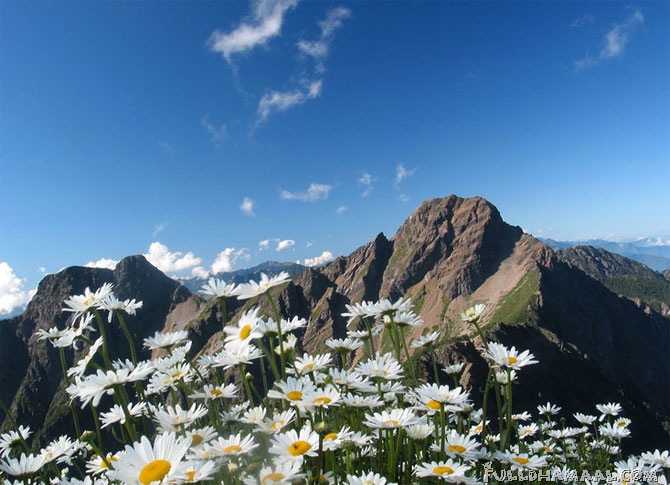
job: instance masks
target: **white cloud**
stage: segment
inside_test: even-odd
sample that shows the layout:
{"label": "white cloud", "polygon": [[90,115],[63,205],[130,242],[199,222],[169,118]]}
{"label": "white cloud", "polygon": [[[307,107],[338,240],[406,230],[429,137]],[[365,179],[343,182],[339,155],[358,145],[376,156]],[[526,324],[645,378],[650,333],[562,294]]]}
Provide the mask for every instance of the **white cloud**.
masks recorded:
{"label": "white cloud", "polygon": [[234,29],[227,33],[216,31],[211,34],[209,41],[209,46],[212,51],[222,54],[229,63],[233,55],[251,50],[258,46],[266,44],[272,38],[279,35],[284,21],[284,17],[289,9],[296,7],[298,0],[254,0],[253,5],[253,13],[250,21],[241,23]]}
{"label": "white cloud", "polygon": [[324,71],[323,61],[328,56],[332,40],[333,40],[335,31],[341,27],[344,20],[350,17],[351,13],[349,9],[342,7],[337,7],[328,11],[326,18],[319,23],[321,32],[319,38],[313,41],[301,40],[297,43],[298,50],[303,54],[314,59],[317,63],[317,71]]}
{"label": "white cloud", "polygon": [[211,273],[216,274],[222,272],[228,272],[233,270],[238,260],[249,260],[250,256],[246,248],[237,249],[235,248],[225,248],[224,250],[218,253],[211,267]]}
{"label": "white cloud", "polygon": [[318,266],[329,262],[335,259],[334,255],[331,251],[325,250],[327,251],[323,251],[321,255],[312,258],[308,258],[304,259],[303,264],[309,267]]}
{"label": "white cloud", "polygon": [[210,272],[208,270],[201,266],[197,266],[193,268],[191,272],[192,276],[197,277],[203,279],[207,278],[210,276]]}
{"label": "white cloud", "polygon": [[401,193],[399,196],[399,200],[404,203],[408,201],[409,200],[409,196],[407,194]]}
{"label": "white cloud", "polygon": [[24,290],[25,280],[17,276],[12,268],[8,263],[0,261],[0,316],[10,315],[16,311],[23,309],[34,295],[36,291],[35,289],[29,290]]}
{"label": "white cloud", "polygon": [[148,253],[144,254],[145,258],[153,265],[165,273],[174,273],[195,267],[201,265],[202,261],[201,257],[197,257],[191,252],[171,252],[167,246],[159,242],[152,242],[149,247]]}
{"label": "white cloud", "polygon": [[303,88],[290,91],[270,91],[262,96],[259,102],[257,110],[259,124],[266,121],[272,114],[286,111],[291,108],[302,104],[311,99],[315,99],[320,95],[322,88],[322,80],[317,80],[309,83]]}
{"label": "white cloud", "polygon": [[600,62],[618,57],[623,54],[630,40],[632,35],[638,28],[644,24],[644,17],[641,11],[636,9],[622,22],[613,26],[604,36],[602,48],[597,56],[588,55],[575,61],[575,69],[580,70],[597,65]]}
{"label": "white cloud", "polygon": [[258,247],[259,245],[259,250],[262,251],[269,249],[270,243],[274,240],[266,239],[259,241]]}
{"label": "white cloud", "polygon": [[159,223],[154,226],[152,233],[152,237],[155,238],[168,227],[168,223]]}
{"label": "white cloud", "polygon": [[311,183],[305,192],[292,192],[285,190],[281,190],[280,197],[285,200],[296,200],[306,202],[315,202],[315,201],[327,199],[332,188],[331,185],[315,183]]}
{"label": "white cloud", "polygon": [[586,14],[576,18],[570,25],[571,28],[581,28],[587,25],[591,24],[595,21],[595,17],[590,14]]}
{"label": "white cloud", "polygon": [[240,210],[247,216],[253,216],[255,215],[254,210],[255,204],[254,200],[248,197],[244,197],[242,202],[240,206]]}
{"label": "white cloud", "polygon": [[45,274],[46,272],[46,267],[42,266],[40,266],[39,268],[38,266],[38,270],[41,274]]}
{"label": "white cloud", "polygon": [[306,247],[308,248],[312,246],[313,244],[313,242],[311,241],[307,241],[306,243]]}
{"label": "white cloud", "polygon": [[107,269],[114,270],[118,262],[119,261],[108,258],[103,258],[96,260],[87,262],[84,266],[92,268],[102,268]]}
{"label": "white cloud", "polygon": [[374,183],[376,179],[369,173],[365,172],[361,176],[358,180],[358,183],[363,186],[364,189],[361,195],[364,198],[370,195],[374,188]]}
{"label": "white cloud", "polygon": [[338,207],[335,212],[339,215],[342,215],[348,211],[348,206],[344,205]]}
{"label": "white cloud", "polygon": [[281,252],[295,246],[295,241],[293,240],[280,240],[276,246],[276,250],[277,252]]}
{"label": "white cloud", "polygon": [[407,169],[404,165],[399,163],[396,167],[395,184],[397,186],[404,180],[408,178],[414,174],[415,169]]}
{"label": "white cloud", "polygon": [[201,124],[205,129],[209,133],[211,141],[216,145],[221,145],[228,137],[228,132],[227,125],[224,123],[217,125],[211,122],[206,114],[201,120]]}

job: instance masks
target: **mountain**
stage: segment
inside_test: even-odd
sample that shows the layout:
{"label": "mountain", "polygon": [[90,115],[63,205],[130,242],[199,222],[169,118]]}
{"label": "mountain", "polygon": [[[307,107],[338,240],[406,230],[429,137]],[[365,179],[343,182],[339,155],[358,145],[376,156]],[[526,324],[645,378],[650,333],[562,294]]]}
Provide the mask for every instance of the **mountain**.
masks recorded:
{"label": "mountain", "polygon": [[574,241],[558,241],[551,239],[541,239],[544,243],[557,250],[578,246],[590,246],[604,249],[610,252],[624,256],[644,264],[657,271],[661,271],[670,267],[670,240],[659,238],[644,238],[635,241],[623,242],[619,242],[597,239]]}
{"label": "mountain", "polygon": [[[548,400],[563,405],[565,414],[592,409],[597,402],[619,401],[634,424],[634,436],[642,437],[645,447],[666,446],[670,438],[670,359],[666,359],[670,340],[669,321],[654,311],[646,312],[628,298],[621,297],[588,272],[588,264],[583,269],[516,226],[507,224],[493,205],[481,197],[465,198],[453,196],[426,201],[402,224],[392,239],[380,234],[347,256],[340,257],[323,267],[305,269],[289,283],[273,289],[281,314],[308,318],[307,328],[298,336],[307,351],[323,350],[326,338],[346,335],[346,319],[340,317],[347,303],[408,295],[425,322],[413,335],[434,327],[449,337],[449,343],[438,350],[439,365],[461,360],[468,361],[461,383],[471,388],[475,400],[481,395],[486,369],[481,356],[482,343],[458,317],[460,311],[478,301],[487,304],[483,324],[489,338],[523,349],[530,349],[541,363],[526,370],[515,392],[515,409],[534,409],[537,404]],[[158,329],[186,329],[194,342],[193,353],[214,351],[221,346],[221,325],[252,305],[268,306],[266,299],[229,302],[223,311],[159,272],[140,256],[123,259],[115,271],[71,267],[42,281],[36,296],[22,316],[0,323],[0,383],[12,399],[12,412],[46,436],[56,434],[67,418],[56,357],[44,344],[35,342],[34,329],[66,322],[60,310],[64,296],[114,280],[121,297],[135,297],[146,301],[132,325],[138,339]],[[584,261],[605,262],[605,257],[583,257]],[[431,363],[424,361],[423,373],[430,374]],[[388,342],[382,340],[376,343],[387,349]]]}
{"label": "mountain", "polygon": [[[213,277],[237,284],[251,280],[259,280],[261,273],[272,274],[277,274],[283,271],[288,273],[292,276],[298,275],[304,271],[305,266],[297,263],[289,262],[266,261],[250,268],[242,269],[226,272],[216,273]],[[208,278],[200,278],[195,277],[191,278],[179,280],[182,284],[192,292],[197,293],[206,282]]]}
{"label": "mountain", "polygon": [[579,246],[558,251],[559,258],[571,265],[578,268],[599,281],[612,291],[633,300],[636,304],[648,312],[652,310],[659,312],[664,316],[670,317],[670,281],[661,274],[638,262],[602,249],[589,246]]}
{"label": "mountain", "polygon": [[668,280],[670,281],[670,268],[663,272],[664,277]]}

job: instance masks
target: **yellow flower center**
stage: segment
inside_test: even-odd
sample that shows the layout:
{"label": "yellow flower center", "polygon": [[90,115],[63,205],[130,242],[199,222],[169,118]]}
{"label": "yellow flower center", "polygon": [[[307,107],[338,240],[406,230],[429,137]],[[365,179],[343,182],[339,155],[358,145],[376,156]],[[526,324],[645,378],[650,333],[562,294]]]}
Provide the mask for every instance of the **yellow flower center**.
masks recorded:
{"label": "yellow flower center", "polygon": [[224,447],[223,450],[222,450],[224,454],[234,454],[238,453],[242,451],[242,449],[239,445],[235,444],[234,444]]}
{"label": "yellow flower center", "polygon": [[401,424],[400,421],[392,419],[391,419],[383,422],[384,426],[387,427],[400,427]]}
{"label": "yellow flower center", "polygon": [[197,446],[201,444],[204,440],[203,435],[193,434],[191,438],[191,446]]}
{"label": "yellow flower center", "polygon": [[458,453],[460,454],[465,452],[467,450],[464,446],[456,444],[451,444],[453,445],[449,445],[447,449],[449,452]]}
{"label": "yellow flower center", "polygon": [[509,356],[507,359],[508,365],[512,365],[516,364],[518,360],[516,356]]}
{"label": "yellow flower center", "polygon": [[293,456],[299,456],[303,455],[309,451],[312,447],[310,443],[303,440],[299,440],[289,445],[288,450],[289,454]]}
{"label": "yellow flower center", "polygon": [[432,410],[437,410],[441,409],[442,405],[443,404],[439,402],[431,399],[426,403],[426,407]]}
{"label": "yellow flower center", "polygon": [[285,422],[283,421],[276,421],[272,423],[271,428],[274,431],[278,431],[282,429],[285,425]]}
{"label": "yellow flower center", "polygon": [[186,471],[185,476],[187,482],[191,482],[195,481],[196,475],[197,473],[195,469],[191,469]]}
{"label": "yellow flower center", "polygon": [[529,463],[529,459],[525,457],[516,457],[512,458],[512,461],[516,462],[516,463],[521,465],[525,465]]}
{"label": "yellow flower center", "polygon": [[144,485],[148,485],[154,482],[163,480],[170,471],[172,465],[166,460],[158,459],[147,463],[141,470],[138,479]]}
{"label": "yellow flower center", "polygon": [[250,335],[252,330],[252,326],[249,324],[245,324],[247,325],[242,326],[239,332],[239,336],[240,340],[246,340],[249,336]]}
{"label": "yellow flower center", "polygon": [[316,406],[324,406],[330,404],[332,401],[332,399],[326,396],[322,396],[317,398],[312,403]]}
{"label": "yellow flower center", "polygon": [[474,432],[478,434],[483,432],[483,424],[481,423],[476,426],[475,425]]}
{"label": "yellow flower center", "polygon": [[213,397],[219,397],[224,393],[218,388],[213,388],[211,391],[212,398]]}
{"label": "yellow flower center", "polygon": [[113,462],[118,461],[118,457],[113,455],[109,455],[103,460],[101,460],[101,465],[100,463],[101,468],[105,470],[109,469],[109,464],[110,466]]}
{"label": "yellow flower center", "polygon": [[314,370],[315,368],[315,364],[311,362],[310,363],[304,364],[302,371],[305,372],[310,372]]}
{"label": "yellow flower center", "polygon": [[295,391],[289,391],[286,395],[289,400],[294,401],[298,401],[302,399],[303,395],[302,391],[297,391],[293,390]]}
{"label": "yellow flower center", "polygon": [[279,472],[273,472],[264,476],[261,481],[264,485],[266,483],[270,483],[281,482],[285,477],[285,475]]}
{"label": "yellow flower center", "polygon": [[439,476],[450,475],[454,473],[454,469],[448,466],[444,465],[442,466],[437,466],[432,469],[432,473]]}
{"label": "yellow flower center", "polygon": [[324,436],[324,441],[333,441],[337,439],[338,435],[338,433],[334,432],[330,432],[332,433],[329,433]]}

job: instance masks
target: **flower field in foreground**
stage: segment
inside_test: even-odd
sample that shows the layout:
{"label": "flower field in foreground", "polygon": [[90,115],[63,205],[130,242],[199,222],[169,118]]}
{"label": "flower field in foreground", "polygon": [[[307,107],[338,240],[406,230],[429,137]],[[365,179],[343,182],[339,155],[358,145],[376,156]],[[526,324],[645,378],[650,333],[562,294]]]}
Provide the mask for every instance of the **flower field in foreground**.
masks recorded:
{"label": "flower field in foreground", "polygon": [[[630,422],[620,404],[607,402],[573,415],[562,415],[560,403],[538,403],[537,409],[513,412],[514,387],[524,379],[524,367],[539,364],[530,349],[521,351],[487,340],[478,322],[485,308],[478,304],[460,315],[472,328],[489,368],[481,404],[472,401],[469,389],[458,386],[465,362],[453,362],[439,370],[433,352],[446,343],[438,328],[409,340],[409,329],[425,325],[407,298],[347,305],[348,337],[326,340],[323,354],[304,354],[294,333],[308,324],[303,318],[283,319],[268,289],[288,282],[287,274],[235,286],[212,278],[202,290],[220,309],[225,321],[227,299],[256,299],[237,320],[223,323],[220,350],[191,357],[188,331],[159,332],[143,341],[143,346],[159,357],[141,361],[125,317],[142,310],[142,302],[117,299],[110,284],[66,299],[63,310],[73,314],[68,327],[40,331],[39,337],[58,349],[67,386],[74,436],[61,436],[40,450],[32,446],[30,429],[17,422],[13,430],[0,436],[0,477],[5,483],[122,484],[141,485],[195,483],[253,484],[337,484],[370,485],[425,483],[475,483],[504,481],[506,477],[528,482],[551,481],[602,483],[665,483],[670,463],[668,450],[651,450],[638,456],[623,456],[620,443],[630,435]],[[109,354],[108,329],[119,324],[127,340],[129,360]],[[67,362],[70,348],[88,349],[76,362]],[[440,376],[450,383],[426,381],[428,375]],[[89,429],[82,429],[82,423],[92,423]],[[263,302],[270,312],[262,314]]]}

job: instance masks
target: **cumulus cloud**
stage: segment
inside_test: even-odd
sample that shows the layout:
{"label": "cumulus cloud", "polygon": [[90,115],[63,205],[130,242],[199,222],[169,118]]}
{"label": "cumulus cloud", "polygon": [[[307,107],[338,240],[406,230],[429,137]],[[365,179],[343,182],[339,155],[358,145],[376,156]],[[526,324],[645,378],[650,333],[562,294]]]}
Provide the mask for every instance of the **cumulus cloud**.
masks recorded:
{"label": "cumulus cloud", "polygon": [[306,84],[303,88],[289,91],[270,91],[263,95],[259,102],[257,110],[258,118],[258,123],[264,123],[273,113],[283,112],[293,107],[303,104],[308,100],[317,98],[320,94],[322,89],[322,80],[316,80]]}
{"label": "cumulus cloud", "polygon": [[291,192],[283,189],[280,193],[280,197],[285,200],[296,200],[304,202],[315,202],[315,201],[327,199],[332,188],[331,185],[316,183],[311,183],[305,191],[301,192]]}
{"label": "cumulus cloud", "polygon": [[370,195],[374,188],[375,178],[371,174],[366,172],[362,174],[360,178],[358,179],[358,183],[363,187],[363,191],[360,195],[364,198]]}
{"label": "cumulus cloud", "polygon": [[255,0],[252,4],[253,8],[252,17],[247,21],[241,23],[230,32],[214,31],[209,38],[209,46],[212,51],[222,54],[226,61],[231,62],[232,55],[246,52],[265,44],[271,39],[280,34],[286,13],[297,5],[298,0]]}
{"label": "cumulus cloud", "polygon": [[201,124],[205,129],[209,135],[212,142],[216,145],[220,145],[227,139],[228,135],[228,131],[226,123],[219,124],[215,124],[210,121],[206,114],[201,120]]}
{"label": "cumulus cloud", "polygon": [[192,276],[197,277],[203,279],[207,278],[210,276],[210,272],[205,268],[201,266],[196,266],[198,267],[194,267],[191,271]]}
{"label": "cumulus cloud", "polygon": [[295,246],[295,241],[293,240],[279,240],[277,244],[276,248],[275,248],[277,252],[281,252],[286,250]]}
{"label": "cumulus cloud", "polygon": [[191,252],[173,252],[165,245],[159,242],[152,242],[149,247],[148,253],[144,254],[145,258],[153,265],[165,273],[174,273],[195,267],[201,265],[202,261],[201,257],[197,257]]}
{"label": "cumulus cloud", "polygon": [[23,309],[35,294],[36,289],[28,290],[25,289],[25,280],[17,276],[11,266],[6,262],[0,261],[0,316],[7,316]]}
{"label": "cumulus cloud", "polygon": [[626,47],[635,31],[644,24],[645,19],[641,11],[636,8],[628,17],[621,22],[612,26],[610,30],[606,32],[602,41],[602,46],[598,55],[588,55],[575,61],[575,69],[580,70],[595,66],[601,62],[621,56],[624,52]]}
{"label": "cumulus cloud", "polygon": [[235,268],[236,264],[239,260],[249,260],[250,256],[248,250],[245,248],[238,249],[229,247],[218,253],[211,267],[211,272],[214,274],[231,271]]}
{"label": "cumulus cloud", "polygon": [[255,215],[254,210],[255,204],[254,200],[248,197],[244,197],[240,206],[240,211],[247,216],[253,216]]}
{"label": "cumulus cloud", "polygon": [[119,261],[108,258],[102,258],[97,260],[87,262],[84,266],[92,268],[102,268],[107,269],[114,270]]}
{"label": "cumulus cloud", "polygon": [[312,258],[308,258],[304,259],[303,264],[308,267],[319,266],[329,262],[335,259],[334,255],[331,251],[325,250],[327,251],[323,251],[321,255]]}
{"label": "cumulus cloud", "polygon": [[319,22],[320,32],[319,38],[315,40],[300,40],[297,44],[298,50],[303,54],[314,59],[317,63],[317,71],[322,72],[325,68],[323,62],[329,53],[331,43],[334,37],[335,32],[341,27],[344,21],[351,16],[351,11],[343,7],[337,7],[328,11],[325,19]]}
{"label": "cumulus cloud", "polygon": [[401,182],[410,177],[415,173],[415,169],[407,169],[403,164],[399,163],[396,167],[395,181],[395,185],[398,186]]}

